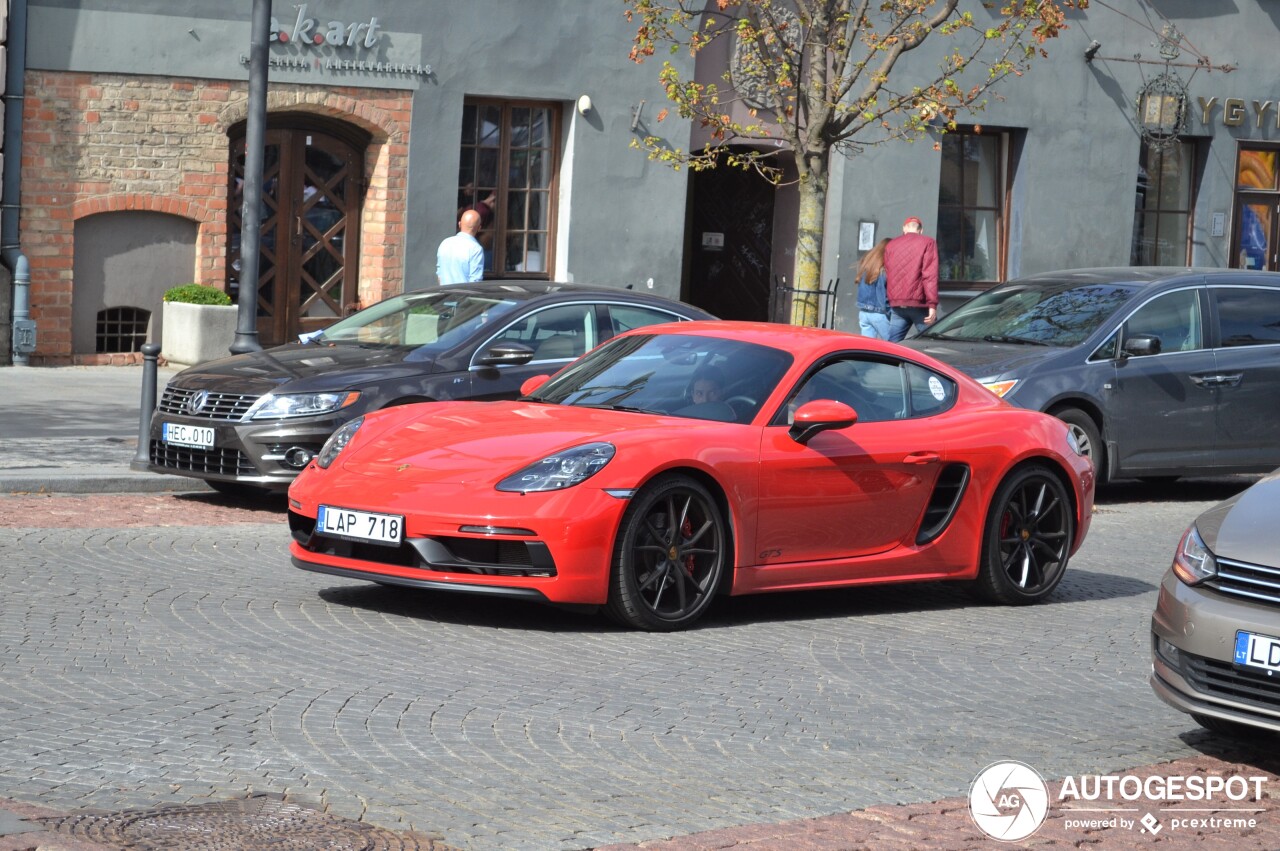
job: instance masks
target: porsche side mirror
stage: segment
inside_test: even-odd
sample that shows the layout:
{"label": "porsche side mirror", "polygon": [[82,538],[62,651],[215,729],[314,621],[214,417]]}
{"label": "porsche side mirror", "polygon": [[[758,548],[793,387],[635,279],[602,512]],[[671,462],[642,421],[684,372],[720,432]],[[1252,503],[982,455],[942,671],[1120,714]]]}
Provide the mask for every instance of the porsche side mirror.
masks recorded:
{"label": "porsche side mirror", "polygon": [[1160,354],[1162,350],[1161,340],[1158,336],[1147,334],[1138,334],[1127,338],[1124,343],[1123,356],[1144,356]]}
{"label": "porsche side mirror", "polygon": [[835,400],[819,399],[804,404],[795,412],[788,436],[798,443],[805,444],[816,435],[827,430],[848,428],[857,422],[857,415],[853,408]]}
{"label": "porsche side mirror", "polygon": [[528,396],[535,392],[549,380],[551,376],[546,374],[531,377],[524,381],[520,389],[521,396]]}
{"label": "porsche side mirror", "polygon": [[523,365],[532,359],[534,352],[532,348],[522,343],[517,342],[503,341],[491,346],[477,359],[477,363],[486,366],[509,365]]}

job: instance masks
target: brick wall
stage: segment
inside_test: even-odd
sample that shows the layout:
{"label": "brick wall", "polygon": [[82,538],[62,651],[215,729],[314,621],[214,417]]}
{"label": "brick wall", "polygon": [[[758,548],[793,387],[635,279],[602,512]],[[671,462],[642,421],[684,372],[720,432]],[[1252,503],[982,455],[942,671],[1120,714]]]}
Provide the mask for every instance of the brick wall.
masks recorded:
{"label": "brick wall", "polygon": [[[119,75],[32,71],[27,73],[24,124],[21,243],[31,265],[31,315],[38,323],[38,345],[32,364],[113,362],[111,356],[72,356],[74,222],[81,217],[114,210],[148,210],[179,215],[198,223],[194,281],[222,288],[225,277],[229,127],[247,116],[247,86],[243,83]],[[346,87],[272,86],[268,94],[268,112],[307,112],[349,122],[373,134],[365,159],[366,196],[360,228],[359,293],[363,305],[402,289],[410,92]]]}

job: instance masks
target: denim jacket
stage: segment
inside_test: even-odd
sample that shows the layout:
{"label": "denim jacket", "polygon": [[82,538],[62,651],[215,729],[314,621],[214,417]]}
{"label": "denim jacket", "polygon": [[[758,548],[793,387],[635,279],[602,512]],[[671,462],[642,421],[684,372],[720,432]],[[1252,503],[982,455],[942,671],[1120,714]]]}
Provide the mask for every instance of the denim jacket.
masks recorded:
{"label": "denim jacket", "polygon": [[858,280],[857,301],[858,310],[884,314],[890,314],[886,292],[886,274],[883,269],[874,283],[869,283],[862,279]]}

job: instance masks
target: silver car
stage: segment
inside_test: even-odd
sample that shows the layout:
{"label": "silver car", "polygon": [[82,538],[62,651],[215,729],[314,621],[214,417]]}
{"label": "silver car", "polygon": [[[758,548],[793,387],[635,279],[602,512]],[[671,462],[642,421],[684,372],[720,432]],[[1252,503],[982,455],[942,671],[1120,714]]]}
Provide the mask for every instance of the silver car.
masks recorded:
{"label": "silver car", "polygon": [[1185,532],[1163,580],[1152,622],[1153,657],[1152,688],[1165,702],[1190,715],[1204,727],[1224,733],[1242,733],[1248,727],[1280,732],[1280,522],[1280,469],[1234,497],[1204,512]]}

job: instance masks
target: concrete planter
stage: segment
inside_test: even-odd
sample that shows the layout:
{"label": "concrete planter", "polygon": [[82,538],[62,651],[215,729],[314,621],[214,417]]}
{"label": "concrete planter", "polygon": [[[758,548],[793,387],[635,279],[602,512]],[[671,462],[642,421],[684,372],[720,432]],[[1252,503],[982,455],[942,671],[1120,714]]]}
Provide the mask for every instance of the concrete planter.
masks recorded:
{"label": "concrete planter", "polygon": [[205,305],[174,302],[163,302],[162,356],[170,363],[189,366],[229,356],[229,348],[234,339],[237,325],[238,309],[237,305]]}

